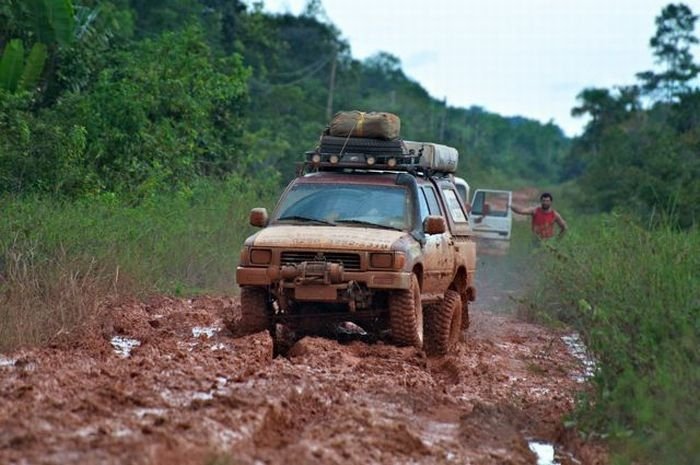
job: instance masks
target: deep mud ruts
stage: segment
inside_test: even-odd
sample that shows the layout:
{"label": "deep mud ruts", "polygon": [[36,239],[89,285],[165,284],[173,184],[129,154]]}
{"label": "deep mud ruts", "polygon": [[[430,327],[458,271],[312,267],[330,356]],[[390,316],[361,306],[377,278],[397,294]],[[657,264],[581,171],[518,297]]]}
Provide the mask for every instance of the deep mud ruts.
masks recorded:
{"label": "deep mud ruts", "polygon": [[[87,334],[77,346],[28,350],[3,355],[0,365],[0,464],[146,464],[263,463],[369,464],[378,463],[533,464],[537,462],[526,441],[534,439],[556,442],[559,463],[600,463],[600,449],[575,442],[576,435],[562,430],[562,416],[572,409],[575,392],[582,387],[574,375],[581,367],[556,332],[483,311],[473,312],[472,325],[455,355],[433,359],[414,349],[307,337],[296,343],[285,357],[273,357],[272,341],[265,333],[234,339],[222,325],[222,313],[238,303],[230,299],[202,298],[193,301],[161,298],[144,303],[128,302],[113,306],[111,324]],[[115,335],[140,342],[125,359],[116,352],[110,342]]]}

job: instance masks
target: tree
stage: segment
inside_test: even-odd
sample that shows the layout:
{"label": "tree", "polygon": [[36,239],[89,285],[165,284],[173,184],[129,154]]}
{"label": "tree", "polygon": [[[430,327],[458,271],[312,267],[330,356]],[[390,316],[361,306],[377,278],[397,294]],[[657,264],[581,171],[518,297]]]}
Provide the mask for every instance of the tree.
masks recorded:
{"label": "tree", "polygon": [[66,47],[72,42],[75,36],[75,21],[73,4],[71,0],[31,0],[22,5],[11,3],[0,11],[0,19],[4,19],[7,23],[0,26],[0,47],[7,38],[6,35],[12,32],[21,32],[35,40],[25,63],[25,50],[23,38],[13,38],[8,41],[0,55],[0,88],[13,92],[19,89],[24,90],[31,90],[36,84],[43,72],[49,49],[53,52],[59,47]]}
{"label": "tree", "polygon": [[690,82],[698,76],[700,68],[694,61],[690,50],[692,46],[698,43],[698,39],[694,34],[694,27],[698,16],[693,14],[690,8],[683,4],[668,4],[656,19],[657,30],[655,35],[649,40],[657,64],[664,66],[662,72],[646,71],[636,75],[643,83],[643,90],[650,94],[661,93],[666,101],[674,101],[682,94],[687,92],[691,89]]}

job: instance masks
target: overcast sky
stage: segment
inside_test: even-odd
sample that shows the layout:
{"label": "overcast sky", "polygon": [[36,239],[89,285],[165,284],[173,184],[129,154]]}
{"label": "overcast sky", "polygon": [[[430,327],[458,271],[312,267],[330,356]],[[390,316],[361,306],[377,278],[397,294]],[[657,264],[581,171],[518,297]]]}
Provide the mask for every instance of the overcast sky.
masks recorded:
{"label": "overcast sky", "polygon": [[[653,59],[648,43],[655,30],[654,19],[670,1],[644,0],[370,0],[321,0],[327,15],[350,44],[354,58],[363,59],[380,51],[386,51],[398,57],[406,74],[417,81],[435,98],[446,98],[449,105],[464,107],[476,105],[503,115],[520,115],[544,121],[554,120],[569,135],[579,134],[585,120],[570,117],[570,109],[576,105],[576,95],[585,87],[607,87],[635,82],[635,73],[653,68]],[[267,11],[300,13],[307,0],[264,0]],[[700,0],[685,0],[695,14],[700,14]]]}

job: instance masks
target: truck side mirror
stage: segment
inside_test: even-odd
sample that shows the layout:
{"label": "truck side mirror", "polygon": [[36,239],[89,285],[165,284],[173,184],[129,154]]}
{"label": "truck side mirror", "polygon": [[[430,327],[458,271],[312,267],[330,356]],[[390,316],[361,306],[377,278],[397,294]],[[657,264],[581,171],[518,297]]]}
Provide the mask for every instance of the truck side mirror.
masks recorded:
{"label": "truck side mirror", "polygon": [[249,221],[252,226],[259,227],[264,227],[268,225],[269,219],[268,213],[266,208],[253,208],[250,212]]}
{"label": "truck side mirror", "polygon": [[425,218],[423,225],[423,229],[425,233],[430,235],[435,234],[442,234],[446,232],[447,228],[446,222],[443,216],[436,215],[430,215]]}

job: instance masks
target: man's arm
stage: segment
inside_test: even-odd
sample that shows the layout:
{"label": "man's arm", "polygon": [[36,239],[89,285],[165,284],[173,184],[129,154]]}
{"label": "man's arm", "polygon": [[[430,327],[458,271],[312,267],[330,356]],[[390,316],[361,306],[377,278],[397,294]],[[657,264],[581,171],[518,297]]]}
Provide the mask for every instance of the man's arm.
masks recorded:
{"label": "man's arm", "polygon": [[558,237],[560,238],[564,236],[568,228],[567,224],[558,212],[555,212],[555,222],[556,222],[560,229]]}
{"label": "man's arm", "polygon": [[525,215],[533,215],[536,209],[536,207],[527,208],[523,208],[515,206],[516,205],[511,204],[511,210],[516,213],[518,214]]}

